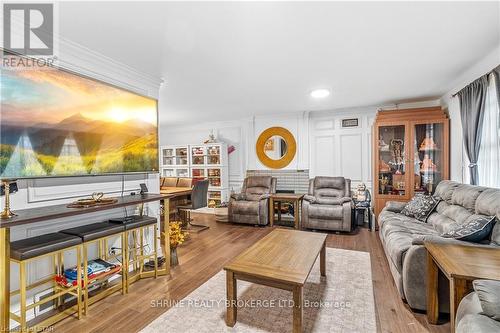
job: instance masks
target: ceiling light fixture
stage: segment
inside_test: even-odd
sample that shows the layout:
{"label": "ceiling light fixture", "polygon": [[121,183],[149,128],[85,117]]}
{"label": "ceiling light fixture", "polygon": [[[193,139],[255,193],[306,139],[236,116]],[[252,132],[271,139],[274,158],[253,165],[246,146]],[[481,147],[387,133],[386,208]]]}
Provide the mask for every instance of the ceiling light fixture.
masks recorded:
{"label": "ceiling light fixture", "polygon": [[316,98],[324,98],[330,95],[330,91],[328,89],[322,88],[320,89],[316,89],[310,92],[311,97]]}

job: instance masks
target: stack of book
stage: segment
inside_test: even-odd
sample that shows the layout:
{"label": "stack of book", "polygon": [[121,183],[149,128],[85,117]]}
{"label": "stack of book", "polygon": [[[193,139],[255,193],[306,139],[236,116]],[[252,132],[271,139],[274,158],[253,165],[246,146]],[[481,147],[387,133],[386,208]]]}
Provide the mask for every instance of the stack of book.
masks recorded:
{"label": "stack of book", "polygon": [[[98,279],[118,273],[122,269],[120,264],[111,263],[101,259],[96,259],[88,262],[87,276],[89,284]],[[75,266],[74,268],[68,269],[64,271],[64,275],[55,275],[55,281],[60,285],[66,287],[76,286],[77,282],[77,270]],[[82,286],[84,286],[83,283],[83,274],[82,277]]]}

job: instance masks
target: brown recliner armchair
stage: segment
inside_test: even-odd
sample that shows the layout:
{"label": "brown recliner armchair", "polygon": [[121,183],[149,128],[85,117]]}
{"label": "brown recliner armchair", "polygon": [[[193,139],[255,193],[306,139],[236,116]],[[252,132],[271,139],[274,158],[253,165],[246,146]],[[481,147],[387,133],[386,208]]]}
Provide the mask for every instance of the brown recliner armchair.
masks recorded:
{"label": "brown recliner armchair", "polygon": [[267,225],[269,220],[269,200],[270,194],[276,193],[276,178],[269,176],[250,176],[245,179],[242,188],[241,193],[237,194],[232,194],[228,207],[228,218],[229,222],[259,225]]}
{"label": "brown recliner armchair", "polygon": [[308,194],[304,196],[302,207],[302,227],[309,229],[316,229],[336,231],[346,231],[348,232],[352,230],[351,212],[352,202],[350,185],[352,180],[341,177],[316,177],[309,181],[309,189]]}

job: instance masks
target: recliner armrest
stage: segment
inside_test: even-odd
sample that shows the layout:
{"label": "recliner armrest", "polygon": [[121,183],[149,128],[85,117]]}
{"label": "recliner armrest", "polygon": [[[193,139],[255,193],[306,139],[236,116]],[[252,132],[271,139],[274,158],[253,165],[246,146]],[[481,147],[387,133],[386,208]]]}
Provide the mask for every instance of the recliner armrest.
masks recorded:
{"label": "recliner armrest", "polygon": [[352,201],[352,198],[348,197],[343,197],[341,198],[317,198],[314,203],[320,204],[331,205],[343,205],[344,203],[348,203]]}
{"label": "recliner armrest", "polygon": [[271,195],[269,194],[264,194],[259,197],[259,201],[269,199]]}
{"label": "recliner armrest", "polygon": [[304,194],[303,200],[308,202],[310,203],[314,203],[316,201],[316,197],[308,194],[306,194],[305,196]]}

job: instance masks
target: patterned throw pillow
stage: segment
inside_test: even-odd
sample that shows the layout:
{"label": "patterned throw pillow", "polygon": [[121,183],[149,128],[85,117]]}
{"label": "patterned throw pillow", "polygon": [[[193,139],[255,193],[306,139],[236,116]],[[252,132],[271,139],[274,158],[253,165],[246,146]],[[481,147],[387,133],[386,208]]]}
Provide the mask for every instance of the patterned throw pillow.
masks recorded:
{"label": "patterned throw pillow", "polygon": [[412,198],[410,202],[409,201],[400,213],[407,216],[412,217],[422,222],[426,222],[428,217],[434,210],[438,204],[442,200],[438,197],[434,197],[429,195],[417,194]]}
{"label": "patterned throw pillow", "polygon": [[467,221],[462,224],[443,234],[440,236],[447,238],[453,238],[459,240],[477,243],[489,238],[496,220],[495,216],[491,216],[473,215]]}

